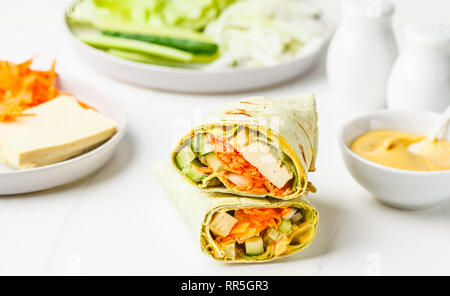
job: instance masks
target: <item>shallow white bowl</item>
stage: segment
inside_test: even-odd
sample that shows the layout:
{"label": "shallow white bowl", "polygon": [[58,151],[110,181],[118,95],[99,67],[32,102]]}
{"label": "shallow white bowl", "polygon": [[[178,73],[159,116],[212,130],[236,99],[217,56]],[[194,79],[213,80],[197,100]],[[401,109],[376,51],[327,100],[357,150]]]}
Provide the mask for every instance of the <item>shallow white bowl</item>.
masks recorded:
{"label": "shallow white bowl", "polygon": [[388,129],[423,134],[427,134],[440,114],[423,111],[398,111],[386,110],[367,114],[349,121],[343,126],[339,135],[339,140],[345,165],[358,183],[371,193],[375,198],[383,203],[393,207],[405,209],[423,209],[433,206],[450,199],[450,170],[431,172],[425,172],[401,170],[387,167],[362,158],[349,149],[352,142],[359,136],[369,131],[379,129]]}
{"label": "shallow white bowl", "polygon": [[[146,87],[176,92],[199,93],[227,93],[268,87],[290,80],[304,73],[319,61],[330,35],[330,31],[325,31],[322,39],[299,57],[291,61],[272,66],[254,69],[230,69],[205,71],[207,70],[173,68],[135,62],[113,56],[86,44],[77,38],[70,29],[64,14],[64,23],[66,34],[76,53],[85,64],[102,73],[120,80],[130,83]],[[69,2],[66,11],[71,10],[76,2]]]}
{"label": "shallow white bowl", "polygon": [[118,132],[112,138],[102,145],[95,149],[87,153],[63,162],[47,166],[25,170],[15,170],[0,164],[0,195],[6,195],[27,193],[44,190],[63,185],[72,182],[89,175],[105,165],[113,155],[126,130],[126,113],[124,108],[119,101],[109,94],[105,94],[77,80],[60,74],[58,84],[58,88],[63,91],[73,94],[84,102],[94,107],[101,113],[109,117],[118,123]]}

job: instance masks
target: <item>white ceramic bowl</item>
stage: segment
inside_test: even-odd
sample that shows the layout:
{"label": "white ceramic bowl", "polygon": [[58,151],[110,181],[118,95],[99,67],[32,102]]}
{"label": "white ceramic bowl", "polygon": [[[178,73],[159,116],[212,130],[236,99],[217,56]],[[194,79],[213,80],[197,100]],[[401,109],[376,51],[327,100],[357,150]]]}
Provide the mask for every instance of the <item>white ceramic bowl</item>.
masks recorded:
{"label": "white ceramic bowl", "polygon": [[[126,82],[146,87],[176,92],[199,93],[227,93],[269,87],[293,79],[310,69],[320,58],[331,33],[326,31],[321,41],[311,47],[295,60],[268,67],[252,69],[236,69],[214,70],[209,71],[203,70],[174,68],[140,63],[116,57],[94,48],[84,43],[73,34],[67,23],[65,13],[64,22],[66,34],[75,52],[84,63],[94,69],[104,74]],[[76,2],[75,1],[68,4],[66,11],[70,11]]]}
{"label": "white ceramic bowl", "polygon": [[440,114],[423,111],[400,111],[386,110],[367,114],[349,121],[343,126],[339,135],[339,140],[345,165],[357,182],[372,194],[376,199],[385,204],[393,207],[405,209],[423,209],[433,206],[450,199],[450,170],[430,172],[409,171],[386,167],[360,157],[349,149],[352,142],[359,136],[369,131],[379,129],[388,129],[423,134],[427,134]]}
{"label": "white ceramic bowl", "polygon": [[58,87],[61,90],[73,94],[78,98],[97,109],[101,113],[115,120],[118,124],[118,131],[112,138],[102,145],[95,149],[85,154],[66,161],[51,165],[32,169],[22,170],[14,170],[5,166],[0,164],[0,195],[20,194],[44,190],[63,185],[77,180],[94,172],[106,164],[113,155],[126,130],[126,113],[124,107],[111,95],[102,93],[94,88],[64,74],[59,76]]}

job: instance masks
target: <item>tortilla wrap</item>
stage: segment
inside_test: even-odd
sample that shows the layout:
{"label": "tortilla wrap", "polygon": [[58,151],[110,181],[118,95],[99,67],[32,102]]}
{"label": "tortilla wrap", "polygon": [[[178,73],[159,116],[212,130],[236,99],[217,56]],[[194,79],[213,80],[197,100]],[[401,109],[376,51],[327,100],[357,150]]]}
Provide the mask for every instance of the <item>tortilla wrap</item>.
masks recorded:
{"label": "tortilla wrap", "polygon": [[202,180],[195,182],[185,176],[187,181],[207,192],[218,192],[255,197],[271,197],[288,200],[303,194],[308,191],[315,191],[314,187],[308,182],[307,175],[309,171],[314,171],[317,152],[318,140],[317,115],[314,95],[305,95],[305,96],[281,98],[276,99],[272,98],[254,97],[239,100],[212,113],[204,119],[205,123],[186,134],[173,151],[172,158],[173,163],[181,172],[182,168],[177,163],[177,156],[182,149],[191,143],[196,135],[212,130],[217,127],[232,131],[232,127],[240,129],[244,128],[258,134],[256,141],[268,143],[278,151],[277,153],[283,157],[282,163],[289,167],[293,177],[286,186],[292,186],[285,190],[286,193],[276,194],[269,192],[250,192],[236,187],[224,175],[215,172]]}
{"label": "tortilla wrap", "polygon": [[[218,261],[229,263],[253,263],[270,261],[288,256],[301,251],[308,247],[314,238],[317,231],[318,217],[318,213],[304,196],[286,201],[270,198],[260,199],[262,198],[239,197],[218,192],[209,192],[199,189],[184,181],[182,174],[168,163],[159,163],[154,166],[155,172],[164,188],[167,193],[199,243],[202,250],[205,254]],[[299,209],[303,212],[304,220],[300,225],[301,230],[292,237],[286,252],[279,256],[275,256],[269,248],[261,256],[248,256],[244,254],[235,258],[226,258],[222,247],[214,239],[209,228],[212,217],[219,212],[235,210],[247,208],[281,208],[284,207],[294,207]]]}

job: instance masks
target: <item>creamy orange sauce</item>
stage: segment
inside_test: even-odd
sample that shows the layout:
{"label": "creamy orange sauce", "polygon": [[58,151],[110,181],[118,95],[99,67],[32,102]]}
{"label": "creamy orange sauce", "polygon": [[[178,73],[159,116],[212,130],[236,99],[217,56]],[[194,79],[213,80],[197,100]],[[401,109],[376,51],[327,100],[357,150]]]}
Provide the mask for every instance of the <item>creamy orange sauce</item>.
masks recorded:
{"label": "creamy orange sauce", "polygon": [[450,170],[450,142],[445,140],[437,140],[424,142],[417,154],[409,151],[407,146],[425,140],[425,136],[416,134],[390,130],[375,130],[364,134],[356,139],[351,146],[351,150],[360,156],[379,164],[394,168],[407,170],[420,171],[431,171]]}

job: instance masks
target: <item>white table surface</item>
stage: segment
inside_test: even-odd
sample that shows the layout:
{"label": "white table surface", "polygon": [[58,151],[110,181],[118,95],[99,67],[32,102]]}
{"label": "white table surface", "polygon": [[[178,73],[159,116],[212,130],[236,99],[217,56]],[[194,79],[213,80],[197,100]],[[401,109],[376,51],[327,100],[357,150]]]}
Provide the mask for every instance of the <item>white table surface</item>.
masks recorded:
{"label": "white table surface", "polygon": [[[65,0],[0,0],[0,59],[20,61],[37,54],[36,66],[48,66],[53,58],[57,59],[58,71],[76,74],[100,88],[106,89],[116,94],[126,107],[129,115],[129,131],[112,161],[97,173],[73,184],[44,192],[20,196],[0,197],[0,274],[58,275],[281,275],[450,274],[450,202],[428,211],[412,212],[394,210],[378,203],[352,179],[343,164],[337,144],[337,132],[342,122],[351,115],[337,109],[325,77],[323,62],[308,74],[292,82],[270,89],[230,95],[186,95],[160,92],[130,85],[105,77],[86,67],[77,59],[65,39],[62,28],[62,12]],[[275,263],[241,266],[220,264],[203,255],[194,239],[163,191],[152,172],[153,163],[167,159],[175,141],[203,114],[232,99],[253,95],[277,96],[303,94],[314,91],[318,100],[320,120],[320,147],[317,172],[311,175],[311,179],[319,191],[310,198],[320,213],[319,231],[312,245],[304,252]],[[394,23],[401,42],[401,29],[406,22],[426,17],[450,18],[449,1],[396,0],[397,13]],[[331,19],[337,19],[339,2],[322,0]]]}

